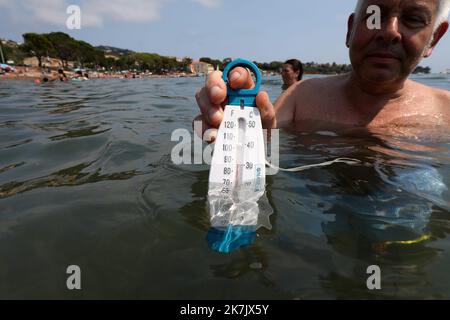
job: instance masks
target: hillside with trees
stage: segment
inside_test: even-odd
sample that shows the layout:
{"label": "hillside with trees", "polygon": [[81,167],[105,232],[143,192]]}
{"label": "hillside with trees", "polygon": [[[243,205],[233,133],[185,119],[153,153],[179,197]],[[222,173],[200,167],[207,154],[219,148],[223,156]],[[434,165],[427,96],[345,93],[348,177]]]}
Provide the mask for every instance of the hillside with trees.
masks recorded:
{"label": "hillside with trees", "polygon": [[54,58],[61,60],[63,66],[67,68],[70,60],[76,67],[95,69],[114,70],[112,71],[129,70],[148,71],[156,73],[162,73],[181,71],[187,71],[189,65],[193,60],[189,58],[184,58],[181,62],[173,57],[168,57],[153,53],[140,53],[108,46],[103,46],[95,47],[85,41],[77,40],[62,32],[54,32],[46,34],[27,33],[23,35],[24,43],[16,48],[5,46],[5,53],[6,59],[14,60],[17,64],[22,64],[25,57],[36,57],[39,61],[39,66],[42,66],[43,59],[47,57]]}

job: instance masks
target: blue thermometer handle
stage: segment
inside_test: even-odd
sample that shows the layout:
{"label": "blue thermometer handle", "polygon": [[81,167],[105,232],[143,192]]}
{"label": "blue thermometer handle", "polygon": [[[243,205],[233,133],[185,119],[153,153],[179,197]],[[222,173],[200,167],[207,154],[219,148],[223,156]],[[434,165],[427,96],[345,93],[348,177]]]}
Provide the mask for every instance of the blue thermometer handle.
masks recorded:
{"label": "blue thermometer handle", "polygon": [[[261,80],[262,76],[260,71],[257,66],[253,63],[247,60],[242,59],[238,59],[233,61],[228,64],[223,72],[223,79],[227,85],[228,105],[242,106],[243,105],[249,107],[256,107],[256,95],[260,92]],[[234,68],[238,66],[248,68],[255,74],[256,78],[256,83],[254,88],[250,89],[243,89],[233,90],[230,86],[228,78],[229,72]]]}

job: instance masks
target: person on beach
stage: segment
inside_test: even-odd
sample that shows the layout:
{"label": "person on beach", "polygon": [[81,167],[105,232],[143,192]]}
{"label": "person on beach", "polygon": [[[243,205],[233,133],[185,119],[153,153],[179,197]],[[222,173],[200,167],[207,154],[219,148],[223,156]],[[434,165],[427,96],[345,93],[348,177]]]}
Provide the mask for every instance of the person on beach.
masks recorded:
{"label": "person on beach", "polygon": [[[392,127],[441,127],[448,128],[450,124],[450,92],[429,87],[407,79],[422,59],[429,57],[449,27],[447,19],[450,8],[450,0],[358,0],[355,12],[349,16],[346,41],[353,70],[348,74],[329,77],[304,80],[293,85],[272,105],[267,92],[260,92],[255,99],[260,112],[264,128],[280,128],[290,126],[305,128],[307,124],[323,125],[327,128],[340,127],[365,127],[369,128]],[[227,94],[226,84],[221,77],[221,73],[216,71],[209,76],[204,87],[195,94],[201,113],[195,120],[203,121],[203,130],[218,128],[223,118],[223,109]],[[248,70],[238,67],[230,72],[229,79],[232,88],[251,88],[254,83]],[[367,21],[370,15],[366,14],[369,5],[377,5],[381,10],[381,29],[369,29]],[[205,140],[213,141],[215,137],[213,129]]]}
{"label": "person on beach", "polygon": [[284,91],[286,90],[297,82],[302,80],[303,74],[303,67],[302,62],[296,59],[290,59],[285,62],[282,67],[281,76],[282,74],[283,83],[282,90]]}

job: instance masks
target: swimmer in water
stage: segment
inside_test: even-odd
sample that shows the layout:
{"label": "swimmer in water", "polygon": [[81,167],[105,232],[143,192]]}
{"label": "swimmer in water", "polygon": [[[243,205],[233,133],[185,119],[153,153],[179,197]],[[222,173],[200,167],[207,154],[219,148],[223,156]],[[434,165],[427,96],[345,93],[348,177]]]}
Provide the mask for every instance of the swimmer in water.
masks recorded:
{"label": "swimmer in water", "polygon": [[285,62],[282,67],[282,75],[283,83],[282,90],[284,91],[299,81],[301,81],[303,76],[303,66],[301,62],[299,60],[295,59],[290,59]]}
{"label": "swimmer in water", "polygon": [[[280,128],[294,125],[300,128],[304,128],[303,124],[312,122],[325,124],[327,128],[340,127],[363,127],[372,128],[424,126],[429,127],[448,127],[450,123],[450,92],[426,86],[408,79],[421,60],[430,56],[438,43],[447,31],[449,24],[447,20],[450,8],[450,0],[379,0],[375,3],[381,8],[381,28],[370,30],[367,25],[367,8],[374,3],[368,0],[358,0],[356,11],[349,16],[346,41],[353,70],[348,74],[337,76],[304,80],[293,85],[281,95],[273,106],[266,92],[260,92],[256,98],[257,105],[260,110],[264,128]],[[205,86],[197,92],[196,97],[201,113],[196,119],[203,122],[203,131],[218,128],[223,118],[223,106],[228,93],[220,72],[216,71],[209,75]],[[245,68],[237,67],[230,74],[230,84],[232,88],[250,88],[254,85],[250,74]],[[215,140],[214,130],[205,138],[211,141]]]}
{"label": "swimmer in water", "polygon": [[61,82],[66,81],[68,81],[68,78],[63,69],[58,69],[58,77]]}
{"label": "swimmer in water", "polygon": [[85,75],[84,77],[82,71],[79,70],[75,72],[75,77],[72,78],[72,80],[77,81],[82,81],[89,80]]}

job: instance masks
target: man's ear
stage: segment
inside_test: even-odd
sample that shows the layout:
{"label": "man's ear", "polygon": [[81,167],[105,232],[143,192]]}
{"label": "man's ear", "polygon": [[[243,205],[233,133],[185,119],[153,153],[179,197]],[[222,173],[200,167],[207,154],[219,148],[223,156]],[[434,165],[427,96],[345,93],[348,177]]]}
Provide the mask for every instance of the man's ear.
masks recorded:
{"label": "man's ear", "polygon": [[346,38],[346,46],[349,47],[350,45],[350,39],[352,34],[354,23],[355,14],[353,13],[349,16],[348,21],[348,26]]}
{"label": "man's ear", "polygon": [[432,40],[427,49],[425,52],[424,57],[427,58],[431,55],[434,49],[440,40],[444,35],[447,31],[449,27],[449,25],[448,21],[444,21],[446,22],[441,23],[434,33],[433,36]]}

